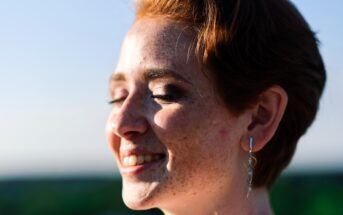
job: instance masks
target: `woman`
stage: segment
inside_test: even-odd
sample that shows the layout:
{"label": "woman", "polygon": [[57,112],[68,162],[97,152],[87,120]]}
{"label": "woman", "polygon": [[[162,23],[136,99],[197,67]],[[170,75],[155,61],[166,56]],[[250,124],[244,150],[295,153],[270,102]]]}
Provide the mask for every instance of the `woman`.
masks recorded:
{"label": "woman", "polygon": [[313,34],[300,14],[287,0],[275,0],[142,0],[137,2],[136,20],[124,40],[117,67],[111,78],[111,93],[113,108],[107,124],[107,139],[115,155],[123,180],[123,200],[128,207],[139,210],[159,208],[166,214],[226,214],[273,214],[268,199],[268,190],[280,173],[290,162],[298,140],[314,120],[325,81],[325,69]]}

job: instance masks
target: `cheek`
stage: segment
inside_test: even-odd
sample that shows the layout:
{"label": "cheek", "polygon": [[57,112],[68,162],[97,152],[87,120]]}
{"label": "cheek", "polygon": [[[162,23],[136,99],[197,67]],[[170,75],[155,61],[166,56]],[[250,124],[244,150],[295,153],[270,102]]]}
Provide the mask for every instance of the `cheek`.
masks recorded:
{"label": "cheek", "polygon": [[179,109],[161,110],[154,115],[153,122],[155,134],[162,143],[178,158],[196,157],[202,160],[207,160],[213,156],[217,156],[228,148],[231,133],[229,128],[225,128],[222,124],[222,118],[216,116],[214,112],[198,111],[186,111],[181,108]]}
{"label": "cheek", "polygon": [[196,146],[197,146],[198,138],[202,136],[199,128],[198,117],[188,111],[186,111],[182,108],[175,108],[171,109],[165,109],[158,112],[154,115],[153,129],[158,139],[167,147],[169,151],[173,152],[177,152],[179,157],[184,152],[188,152],[191,150],[195,150]]}
{"label": "cheek", "polygon": [[202,189],[210,184],[226,184],[232,171],[232,165],[235,159],[235,151],[233,142],[235,138],[233,136],[236,132],[233,127],[234,121],[233,120],[230,127],[226,122],[231,118],[226,116],[216,114],[212,111],[200,110],[194,107],[191,112],[184,109],[172,110],[162,109],[154,115],[153,119],[154,133],[159,140],[168,150],[168,161],[166,169],[168,173],[168,187],[174,192],[178,192],[193,191],[197,189]]}
{"label": "cheek", "polygon": [[223,141],[227,141],[230,137],[231,134],[230,129],[232,128],[227,128],[227,123],[223,124],[223,121],[225,121],[222,116],[218,116],[214,111],[213,113],[213,108],[200,108],[195,106],[192,108],[176,107],[162,109],[159,111],[154,113],[152,118],[152,122],[151,124],[157,136],[161,138],[166,137],[173,139],[177,139],[181,141],[205,141],[207,139],[210,141],[218,140]]}
{"label": "cheek", "polygon": [[229,139],[230,135],[230,134],[229,130],[225,128],[221,128],[220,130],[219,128],[218,135],[220,137],[220,141],[227,141]]}
{"label": "cheek", "polygon": [[183,130],[179,128],[182,127],[186,127],[190,124],[186,121],[189,116],[186,112],[181,109],[183,108],[166,108],[159,111],[158,111],[153,114],[151,126],[152,124],[153,128],[157,134],[158,135],[164,133],[168,134],[177,133],[181,134],[179,133]]}

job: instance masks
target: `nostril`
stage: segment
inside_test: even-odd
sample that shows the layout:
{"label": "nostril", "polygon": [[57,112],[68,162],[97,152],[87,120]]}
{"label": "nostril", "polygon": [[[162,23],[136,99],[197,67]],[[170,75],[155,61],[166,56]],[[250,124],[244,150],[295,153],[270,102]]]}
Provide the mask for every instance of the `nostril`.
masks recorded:
{"label": "nostril", "polygon": [[141,132],[137,131],[128,131],[124,133],[125,140],[126,139],[133,139],[137,136],[141,134]]}

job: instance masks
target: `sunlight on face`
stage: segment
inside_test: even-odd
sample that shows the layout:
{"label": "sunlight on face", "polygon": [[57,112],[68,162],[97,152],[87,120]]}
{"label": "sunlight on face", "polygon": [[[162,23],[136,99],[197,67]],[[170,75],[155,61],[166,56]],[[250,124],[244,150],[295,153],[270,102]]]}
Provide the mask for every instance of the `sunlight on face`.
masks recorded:
{"label": "sunlight on face", "polygon": [[[107,137],[114,153],[123,178],[123,197],[126,204],[130,207],[136,209],[144,209],[154,207],[167,208],[180,203],[186,204],[186,199],[197,199],[208,198],[212,195],[216,195],[220,189],[232,186],[234,177],[240,174],[236,167],[239,151],[239,143],[242,132],[240,121],[235,117],[221,104],[211,83],[206,77],[192,54],[188,56],[191,39],[190,34],[185,32],[183,27],[173,22],[159,19],[144,19],[136,22],[126,36],[116,70],[112,76],[111,89],[113,108],[108,120]],[[177,199],[170,198],[177,195]]]}

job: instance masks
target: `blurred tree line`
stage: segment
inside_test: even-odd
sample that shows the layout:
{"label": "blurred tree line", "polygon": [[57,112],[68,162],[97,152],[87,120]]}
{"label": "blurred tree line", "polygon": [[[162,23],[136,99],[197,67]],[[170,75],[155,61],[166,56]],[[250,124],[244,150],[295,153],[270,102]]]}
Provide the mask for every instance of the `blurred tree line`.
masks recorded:
{"label": "blurred tree line", "polygon": [[[7,215],[91,215],[158,215],[162,214],[159,210],[144,211],[133,211],[126,208],[121,198],[121,179],[95,178],[71,178],[69,179],[23,179],[19,180],[0,181],[0,215]],[[276,215],[290,214],[313,215],[343,215],[343,173],[333,173],[331,174],[291,174],[283,176],[276,182],[271,191],[271,203]]]}

